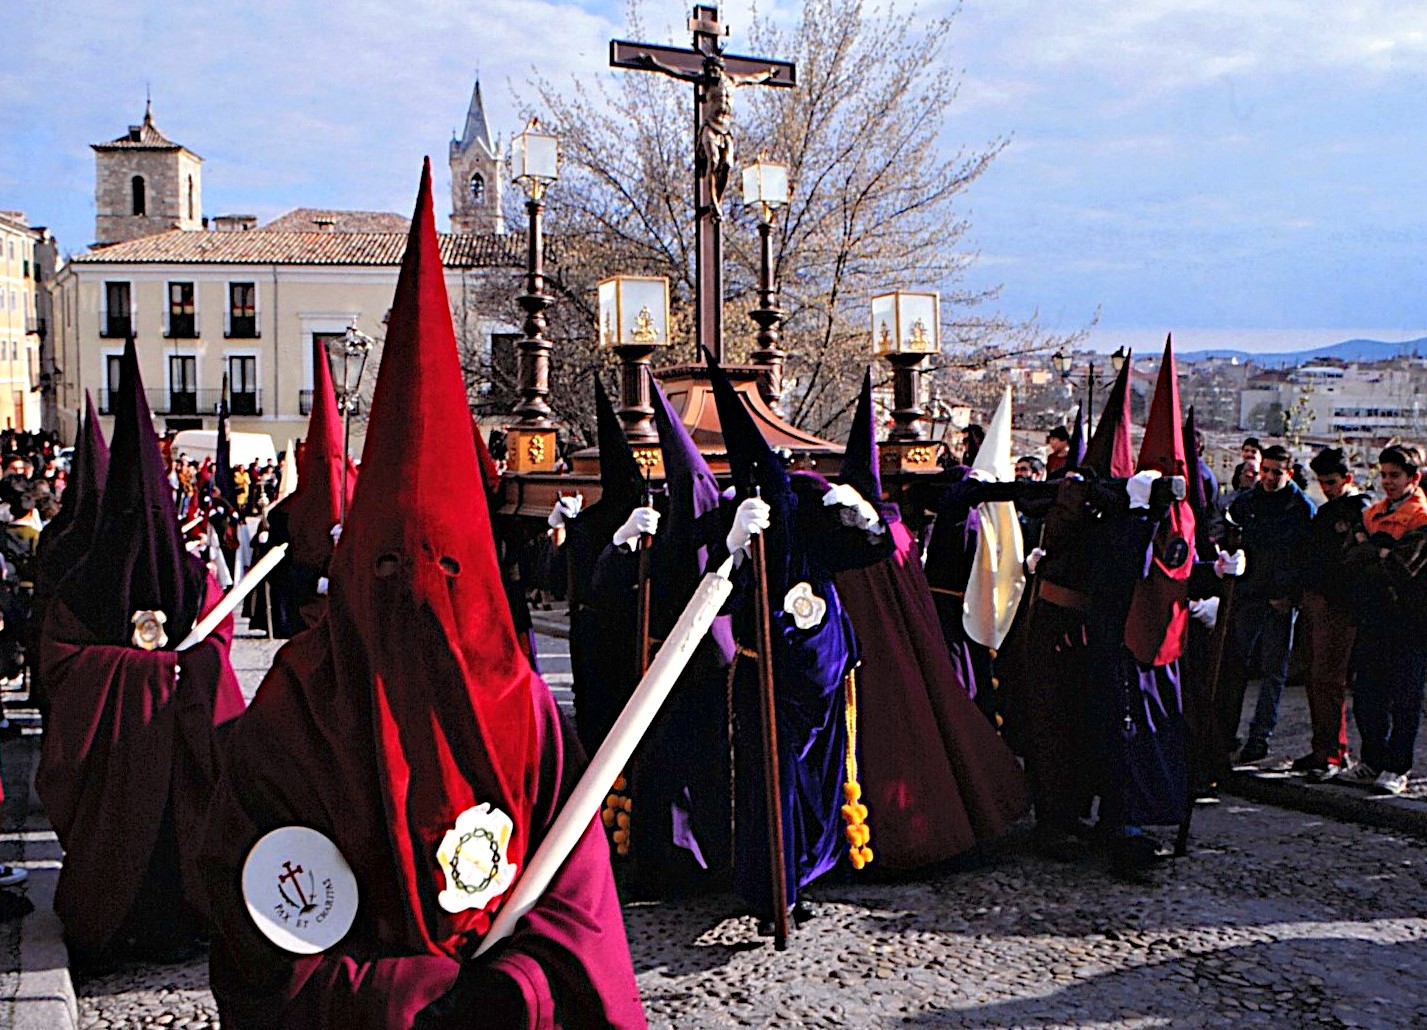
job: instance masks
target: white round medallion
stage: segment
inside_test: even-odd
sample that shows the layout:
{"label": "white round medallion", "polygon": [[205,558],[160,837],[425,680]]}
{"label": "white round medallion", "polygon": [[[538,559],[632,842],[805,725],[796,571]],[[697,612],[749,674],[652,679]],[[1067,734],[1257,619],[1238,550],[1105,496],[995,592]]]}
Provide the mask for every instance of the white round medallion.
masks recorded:
{"label": "white round medallion", "polygon": [[270,831],[252,847],[244,864],[241,879],[245,904],[257,928],[277,946],[295,954],[317,954],[339,942],[352,926],[358,909],[358,888],[352,870],[334,843],[323,834],[305,826],[285,826]]}

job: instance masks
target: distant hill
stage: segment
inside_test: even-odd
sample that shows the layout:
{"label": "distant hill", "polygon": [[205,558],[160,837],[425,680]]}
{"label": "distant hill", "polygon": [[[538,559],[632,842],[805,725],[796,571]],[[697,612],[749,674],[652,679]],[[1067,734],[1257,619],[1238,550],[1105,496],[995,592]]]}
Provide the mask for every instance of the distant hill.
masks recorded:
{"label": "distant hill", "polygon": [[1362,339],[1352,339],[1314,349],[1279,353],[1257,353],[1228,349],[1212,349],[1175,354],[1177,362],[1190,363],[1211,359],[1228,359],[1235,358],[1244,363],[1251,361],[1262,367],[1293,367],[1329,358],[1355,362],[1371,362],[1403,356],[1427,357],[1427,337],[1408,341],[1390,342]]}

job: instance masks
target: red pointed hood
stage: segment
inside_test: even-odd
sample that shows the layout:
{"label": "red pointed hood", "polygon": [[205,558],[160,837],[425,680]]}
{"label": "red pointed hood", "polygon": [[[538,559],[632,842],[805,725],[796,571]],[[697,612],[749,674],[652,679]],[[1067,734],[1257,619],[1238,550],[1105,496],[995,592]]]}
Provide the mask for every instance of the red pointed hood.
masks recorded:
{"label": "red pointed hood", "polygon": [[[1187,623],[1187,582],[1194,563],[1195,517],[1187,499],[1173,503],[1153,542],[1153,559],[1146,577],[1138,583],[1126,628],[1126,643],[1141,663],[1157,665],[1169,664],[1180,656]],[[1190,476],[1186,460],[1176,367],[1171,338],[1167,339],[1136,471],[1153,469],[1165,476]]]}
{"label": "red pointed hood", "polygon": [[[507,814],[514,824],[506,859],[523,872],[539,766],[533,691],[543,688],[518,647],[500,577],[436,235],[428,160],[423,175],[394,301],[366,436],[361,475],[331,567],[327,625],[342,705],[370,706],[377,768],[397,878],[372,918],[403,928],[410,947],[447,951],[461,935],[482,934],[504,895],[479,908],[448,914],[438,902],[438,892],[449,887],[436,851],[460,814],[484,803]],[[352,740],[352,748],[372,747],[372,741]]]}
{"label": "red pointed hood", "polygon": [[[333,549],[331,529],[341,519],[343,484],[342,469],[344,444],[342,420],[338,410],[326,347],[314,340],[312,407],[306,436],[298,463],[298,488],[284,504],[289,520],[292,557],[298,562],[319,569],[326,569]],[[357,480],[356,466],[348,459],[346,483],[347,501],[349,508]]]}
{"label": "red pointed hood", "polygon": [[472,429],[479,467],[486,492],[488,496],[493,498],[499,493],[501,484],[501,474],[498,466],[486,443],[478,422],[472,419]]}

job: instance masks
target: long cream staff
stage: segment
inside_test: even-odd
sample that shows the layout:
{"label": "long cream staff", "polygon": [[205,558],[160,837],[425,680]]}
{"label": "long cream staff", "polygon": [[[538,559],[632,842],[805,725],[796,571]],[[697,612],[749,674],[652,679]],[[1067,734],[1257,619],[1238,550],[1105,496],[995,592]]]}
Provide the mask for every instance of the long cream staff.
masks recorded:
{"label": "long cream staff", "polygon": [[205,617],[195,624],[194,628],[175,650],[183,651],[201,642],[237,607],[250,592],[258,586],[286,554],[288,544],[284,543],[273,548],[234,585]]}
{"label": "long cream staff", "polygon": [[733,589],[729,577],[733,563],[730,557],[717,572],[707,573],[700,584],[545,837],[519,877],[476,952],[477,957],[511,934],[518,920],[532,910],[600,810],[610,785],[624,768]]}

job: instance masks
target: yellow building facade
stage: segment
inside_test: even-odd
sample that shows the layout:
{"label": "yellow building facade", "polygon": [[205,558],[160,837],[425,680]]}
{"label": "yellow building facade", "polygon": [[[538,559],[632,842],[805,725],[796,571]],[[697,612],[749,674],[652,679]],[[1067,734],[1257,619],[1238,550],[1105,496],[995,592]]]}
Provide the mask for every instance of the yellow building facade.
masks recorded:
{"label": "yellow building facade", "polygon": [[36,252],[42,233],[29,226],[22,212],[0,211],[0,428],[35,431],[40,428],[41,404],[38,392],[40,315],[38,301]]}

